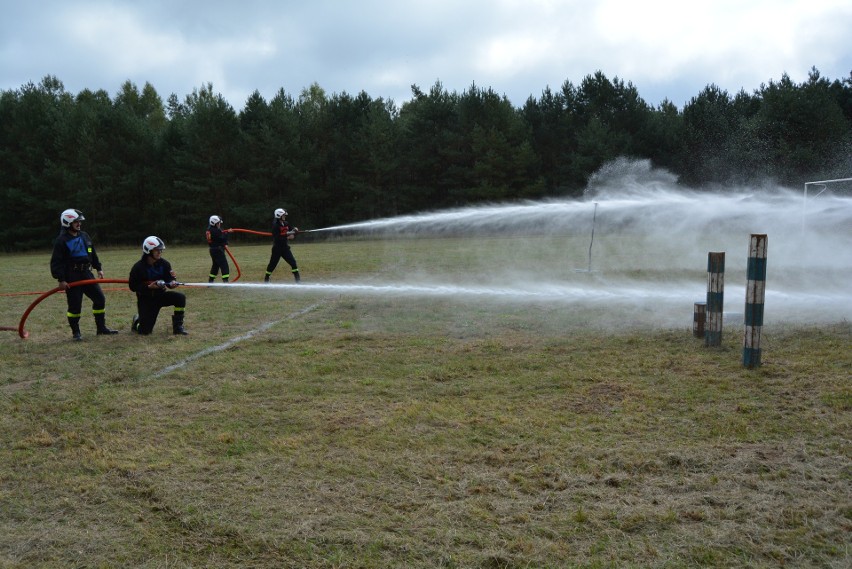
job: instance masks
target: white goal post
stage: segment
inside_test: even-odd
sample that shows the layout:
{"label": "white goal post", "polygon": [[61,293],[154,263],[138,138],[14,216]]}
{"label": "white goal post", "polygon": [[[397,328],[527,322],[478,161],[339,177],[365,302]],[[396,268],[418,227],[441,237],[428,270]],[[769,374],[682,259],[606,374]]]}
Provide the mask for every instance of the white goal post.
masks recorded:
{"label": "white goal post", "polygon": [[820,190],[809,197],[816,198],[829,189],[829,184],[838,184],[848,182],[852,182],[852,177],[849,178],[846,178],[808,182],[804,183],[803,201],[802,230],[804,232],[806,227],[807,203],[809,196],[809,187],[813,186],[814,190]]}

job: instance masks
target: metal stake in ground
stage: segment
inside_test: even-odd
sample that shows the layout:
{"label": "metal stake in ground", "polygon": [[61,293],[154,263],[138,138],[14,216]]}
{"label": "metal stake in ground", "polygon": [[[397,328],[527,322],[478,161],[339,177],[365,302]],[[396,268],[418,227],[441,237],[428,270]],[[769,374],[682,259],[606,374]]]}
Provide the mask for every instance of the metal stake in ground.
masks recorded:
{"label": "metal stake in ground", "polygon": [[595,228],[596,220],[596,212],[598,204],[596,201],[594,204],[593,218],[590,243],[588,257],[588,268],[584,270],[585,269],[575,269],[575,272],[585,272],[592,273],[592,249],[593,245]]}

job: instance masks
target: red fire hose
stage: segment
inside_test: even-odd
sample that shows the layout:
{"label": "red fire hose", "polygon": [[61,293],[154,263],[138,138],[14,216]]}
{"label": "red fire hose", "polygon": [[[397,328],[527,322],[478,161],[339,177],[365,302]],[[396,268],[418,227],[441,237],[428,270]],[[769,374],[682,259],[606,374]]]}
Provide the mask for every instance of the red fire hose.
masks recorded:
{"label": "red fire hose", "polygon": [[[271,232],[263,232],[245,229],[237,228],[230,228],[225,231],[229,233],[236,232],[245,233],[257,235],[270,237],[272,235]],[[236,278],[232,279],[231,282],[237,282],[241,276],[241,270],[236,260],[227,245],[224,249],[234,264],[236,268],[237,274]]]}
{"label": "red fire hose", "polygon": [[224,248],[226,252],[234,264],[236,268],[237,273],[236,277],[230,282],[234,282],[238,281],[241,275],[241,271],[239,265],[230,250],[227,245]]}
{"label": "red fire hose", "polygon": [[258,235],[270,237],[273,234],[270,232],[263,232],[257,231],[238,228],[232,228],[225,231],[232,232],[238,232]]}
{"label": "red fire hose", "polygon": [[[26,310],[22,316],[17,329],[18,333],[21,338],[26,339],[30,334],[24,330],[25,323],[29,315],[36,306],[48,297],[56,293],[65,290],[61,287],[57,287],[41,294]],[[84,280],[68,283],[68,288],[92,284],[113,283],[120,283],[127,284],[128,280],[114,279],[88,279]]]}

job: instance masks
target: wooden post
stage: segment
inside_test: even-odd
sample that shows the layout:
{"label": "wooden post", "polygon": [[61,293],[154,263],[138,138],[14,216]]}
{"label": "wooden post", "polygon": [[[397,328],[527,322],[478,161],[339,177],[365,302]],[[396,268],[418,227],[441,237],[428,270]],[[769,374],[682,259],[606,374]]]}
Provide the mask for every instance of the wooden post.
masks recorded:
{"label": "wooden post", "polygon": [[705,346],[709,347],[721,345],[723,322],[723,306],[724,286],[725,252],[709,252],[708,257],[708,279],[706,309],[706,319]]}
{"label": "wooden post", "polygon": [[744,320],[745,326],[743,352],[743,365],[751,369],[761,366],[761,356],[760,339],[763,322],[767,257],[767,234],[751,234],[747,271],[747,278]]}
{"label": "wooden post", "polygon": [[693,333],[694,337],[699,338],[705,338],[706,310],[706,302],[696,302],[694,305],[694,310]]}

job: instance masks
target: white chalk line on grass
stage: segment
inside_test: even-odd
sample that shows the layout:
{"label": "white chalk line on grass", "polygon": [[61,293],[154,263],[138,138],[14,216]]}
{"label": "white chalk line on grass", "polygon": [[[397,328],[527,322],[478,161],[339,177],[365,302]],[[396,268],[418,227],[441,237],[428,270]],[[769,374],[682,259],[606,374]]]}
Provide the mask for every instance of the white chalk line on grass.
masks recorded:
{"label": "white chalk line on grass", "polygon": [[158,371],[150,376],[150,379],[160,378],[172,372],[182,368],[196,360],[206,356],[226,349],[239,342],[250,339],[258,334],[266,331],[285,320],[296,318],[314,310],[321,305],[318,303],[293,313],[284,318],[268,322],[240,336],[234,337],[219,345],[206,348]]}

